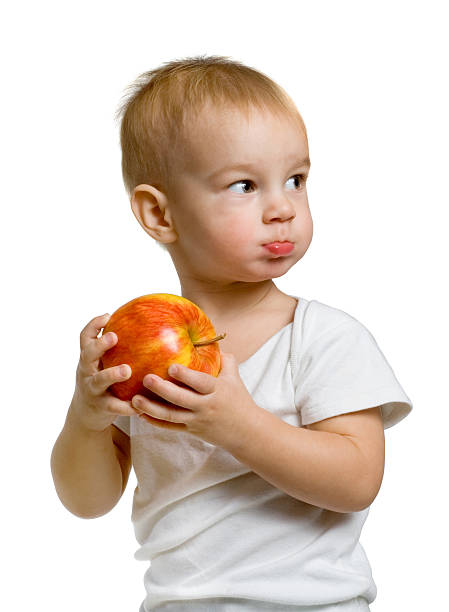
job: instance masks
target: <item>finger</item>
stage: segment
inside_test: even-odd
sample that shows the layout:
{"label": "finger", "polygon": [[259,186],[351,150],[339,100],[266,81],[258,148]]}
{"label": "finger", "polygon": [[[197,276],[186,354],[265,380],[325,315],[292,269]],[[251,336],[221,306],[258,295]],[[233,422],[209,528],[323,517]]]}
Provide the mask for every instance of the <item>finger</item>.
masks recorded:
{"label": "finger", "polygon": [[189,368],[181,364],[172,364],[169,368],[169,376],[186,384],[201,394],[207,394],[211,393],[215,390],[216,378],[206,373]]}
{"label": "finger", "polygon": [[84,368],[88,370],[92,375],[96,370],[97,372],[99,359],[103,356],[105,352],[114,346],[118,340],[117,334],[114,332],[109,332],[100,337],[89,341],[85,348],[80,352],[80,359]]}
{"label": "finger", "polygon": [[95,339],[102,328],[105,326],[111,315],[107,313],[101,316],[98,316],[91,320],[83,329],[80,334],[80,349],[83,350],[91,340]]}
{"label": "finger", "polygon": [[153,425],[160,428],[182,431],[187,429],[187,426],[183,423],[174,423],[154,418],[144,413],[139,414],[139,416],[142,419]]}
{"label": "finger", "polygon": [[228,375],[226,374],[231,373],[238,371],[238,363],[236,358],[233,353],[225,352],[221,352],[220,356],[221,358],[221,364],[220,375]]}
{"label": "finger", "polygon": [[144,386],[162,398],[173,404],[190,410],[194,410],[202,396],[197,393],[186,388],[181,387],[165,379],[161,378],[156,375],[146,375],[142,381]]}
{"label": "finger", "polygon": [[107,403],[108,411],[112,414],[119,416],[139,416],[139,412],[135,410],[132,406],[130,401],[124,401],[117,398],[111,394],[111,396],[107,398]]}
{"label": "finger", "polygon": [[168,406],[156,400],[152,400],[140,395],[135,395],[132,399],[131,404],[133,408],[142,414],[170,423],[185,423],[193,416],[191,411],[177,406]]}
{"label": "finger", "polygon": [[99,371],[92,376],[90,380],[90,390],[95,395],[102,395],[112,384],[126,380],[131,376],[132,371],[129,365],[125,364],[111,367]]}

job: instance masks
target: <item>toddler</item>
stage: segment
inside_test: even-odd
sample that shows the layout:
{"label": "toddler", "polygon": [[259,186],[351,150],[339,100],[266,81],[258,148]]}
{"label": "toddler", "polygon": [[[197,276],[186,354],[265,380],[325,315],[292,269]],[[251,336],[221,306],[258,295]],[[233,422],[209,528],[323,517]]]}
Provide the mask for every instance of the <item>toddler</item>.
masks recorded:
{"label": "toddler", "polygon": [[139,547],[134,557],[147,563],[144,578],[146,595],[139,612],[251,612],[255,611],[342,612],[366,611],[377,594],[370,566],[358,537],[381,485],[384,467],[384,430],[407,416],[413,407],[371,333],[356,319],[340,309],[279,290],[273,280],[284,275],[306,254],[314,232],[306,189],[310,163],[306,127],[288,93],[261,72],[222,56],[202,56],[175,60],[140,76],[133,84],[118,112],[121,122],[122,171],[133,213],[143,230],[169,253],[179,277],[183,297],[193,301],[208,315],[218,333],[227,333],[220,343],[223,365],[217,378],[179,365],[169,372],[176,383],[147,375],[142,383],[161,400],[152,401],[136,394],[129,403],[116,398],[107,390],[112,383],[127,379],[132,374],[129,364],[101,370],[98,361],[119,339],[115,333],[100,334],[110,315],[95,317],[82,329],[75,389],[63,428],[52,450],[51,467],[56,490],[63,504],[77,517],[96,518],[110,511],[119,501],[133,466],[138,484],[134,492],[132,520]]}

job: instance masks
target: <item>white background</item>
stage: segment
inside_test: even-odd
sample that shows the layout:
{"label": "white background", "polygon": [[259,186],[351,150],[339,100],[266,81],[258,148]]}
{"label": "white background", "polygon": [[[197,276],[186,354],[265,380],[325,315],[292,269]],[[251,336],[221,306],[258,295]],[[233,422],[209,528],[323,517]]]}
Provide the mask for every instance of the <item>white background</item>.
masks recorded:
{"label": "white background", "polygon": [[447,465],[448,404],[446,386],[448,359],[447,291],[448,167],[447,21],[444,2],[317,1],[237,2],[48,2],[11,2],[1,16],[2,93],[1,98],[2,237],[1,364],[3,396],[2,441],[2,583],[0,607],[8,612],[30,610],[104,612],[136,612],[144,596],[143,575],[147,565],[132,558],[137,546],[130,521],[134,474],[120,503],[105,517],[87,521],[70,514],[59,501],[50,475],[50,455],[72,396],[79,353],[79,332],[93,316],[112,311],[136,296],[156,292],[181,293],[172,261],[142,230],[133,216],[121,181],[118,127],[113,116],[125,89],[139,74],[172,59],[201,54],[226,55],[263,71],[285,88],[294,99],[307,125],[312,165],[308,189],[315,234],[307,255],[276,284],[285,292],[317,300],[348,312],[369,328],[415,407],[410,416],[386,432],[386,470],[381,490],[373,504],[361,538],[379,591],[371,612],[445,610],[447,587],[447,510],[444,484]]}

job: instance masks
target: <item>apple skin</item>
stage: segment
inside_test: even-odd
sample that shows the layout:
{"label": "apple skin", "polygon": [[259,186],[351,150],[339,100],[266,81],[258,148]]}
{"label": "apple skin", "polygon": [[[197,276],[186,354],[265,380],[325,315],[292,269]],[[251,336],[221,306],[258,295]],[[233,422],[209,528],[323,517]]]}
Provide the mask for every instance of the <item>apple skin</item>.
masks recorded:
{"label": "apple skin", "polygon": [[183,364],[189,368],[217,376],[221,369],[221,357],[218,340],[223,338],[226,334],[218,336],[209,318],[196,304],[185,298],[174,294],[154,293],[135,298],[117,309],[111,316],[104,328],[103,334],[113,330],[119,339],[114,346],[106,351],[100,360],[100,368],[103,369],[127,363],[133,371],[129,379],[112,384],[108,389],[121,400],[130,401],[134,395],[140,394],[152,399],[165,402],[162,398],[143,386],[143,379],[147,374],[152,373],[185,387],[181,382],[171,377],[168,373],[169,366],[174,363]]}

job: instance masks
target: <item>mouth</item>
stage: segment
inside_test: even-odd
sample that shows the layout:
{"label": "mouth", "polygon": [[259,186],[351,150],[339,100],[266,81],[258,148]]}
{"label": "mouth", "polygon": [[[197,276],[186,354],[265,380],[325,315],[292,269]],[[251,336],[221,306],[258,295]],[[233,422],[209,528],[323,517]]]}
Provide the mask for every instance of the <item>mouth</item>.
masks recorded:
{"label": "mouth", "polygon": [[294,243],[287,241],[274,241],[276,242],[267,243],[262,246],[272,253],[278,255],[287,255],[292,251],[294,247]]}

